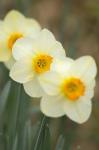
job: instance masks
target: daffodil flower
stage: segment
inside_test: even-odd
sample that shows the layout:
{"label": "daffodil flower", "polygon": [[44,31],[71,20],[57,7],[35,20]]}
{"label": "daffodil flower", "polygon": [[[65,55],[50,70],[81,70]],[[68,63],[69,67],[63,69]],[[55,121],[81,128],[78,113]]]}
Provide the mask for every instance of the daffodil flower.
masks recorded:
{"label": "daffodil flower", "polygon": [[35,39],[31,38],[22,38],[16,41],[16,43],[14,44],[12,52],[16,62],[12,68],[10,73],[10,77],[14,80],[20,83],[23,83],[26,93],[33,97],[41,97],[43,94],[42,85],[38,84],[40,83],[40,76],[42,76],[46,74],[46,73],[53,72],[55,65],[55,64],[57,61],[57,59],[65,59],[65,51],[60,43],[57,41],[56,40],[51,32],[46,29],[43,29],[38,35]]}
{"label": "daffodil flower", "polygon": [[34,19],[28,18],[27,18],[17,11],[15,10],[13,10],[9,12],[4,19],[4,20],[0,22],[0,61],[4,62],[8,69],[9,67],[9,70],[15,61],[12,55],[12,48],[17,39],[24,37],[34,37],[32,38],[36,37],[41,28],[39,24]]}
{"label": "daffodil flower", "polygon": [[54,73],[50,72],[50,73],[40,77],[41,78],[40,83],[41,83],[44,90],[47,94],[44,95],[41,101],[41,111],[46,115],[52,117],[59,117],[65,115],[66,115],[72,120],[78,123],[82,123],[86,121],[89,117],[91,113],[92,107],[92,102],[91,100],[94,95],[95,79],[95,78],[97,71],[96,65],[94,59],[90,56],[84,56],[76,60],[64,61],[60,61],[62,62],[55,64],[57,65],[53,67],[56,71],[56,73]]}

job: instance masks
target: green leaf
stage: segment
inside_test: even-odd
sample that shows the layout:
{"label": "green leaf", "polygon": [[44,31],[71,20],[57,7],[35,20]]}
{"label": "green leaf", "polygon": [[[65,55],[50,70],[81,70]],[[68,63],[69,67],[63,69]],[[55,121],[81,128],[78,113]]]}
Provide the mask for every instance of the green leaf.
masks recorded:
{"label": "green leaf", "polygon": [[65,139],[63,135],[60,135],[57,142],[56,147],[56,149],[54,150],[63,150],[64,148],[65,143]]}
{"label": "green leaf", "polygon": [[28,120],[23,127],[22,131],[21,129],[19,133],[18,131],[18,143],[17,150],[32,150],[32,143],[34,136],[34,135],[37,130],[38,124],[37,124],[34,126],[32,126],[32,124],[30,120]]}
{"label": "green leaf", "polygon": [[5,130],[6,128],[5,133],[7,133],[9,136],[9,150],[11,150],[16,136],[17,126],[17,121],[19,108],[21,97],[21,92],[22,88],[20,84],[16,84],[15,82],[12,82],[11,91],[9,96],[8,103],[6,108],[5,117],[5,128],[6,126]]}
{"label": "green leaf", "polygon": [[3,112],[4,112],[5,108],[8,98],[10,91],[11,85],[11,81],[8,81],[3,90],[0,97],[0,118]]}
{"label": "green leaf", "polygon": [[41,143],[39,150],[51,150],[50,136],[50,131],[48,125],[49,124],[46,124],[42,134],[42,138]]}
{"label": "green leaf", "polygon": [[41,121],[38,129],[37,132],[33,141],[33,150],[50,150],[50,133],[47,121],[48,121],[48,118],[45,116],[44,115]]}
{"label": "green leaf", "polygon": [[[26,123],[29,116],[30,103],[29,99],[30,99],[25,93],[22,85],[19,84],[13,81],[12,82],[8,82],[8,83],[4,89],[1,97],[2,107],[1,112],[4,112],[2,116],[2,121],[0,125],[0,131],[3,135],[7,135],[9,138],[7,140],[7,145],[8,149],[6,150],[12,150],[16,148],[17,150],[18,146],[21,147],[21,145],[23,146],[21,142],[18,141],[20,140],[19,136],[23,137],[21,139],[24,137],[25,138],[26,133],[26,129],[24,129]],[[16,140],[16,136],[17,134],[17,138]],[[0,106],[1,108],[1,104]],[[22,150],[21,148],[20,150]]]}
{"label": "green leaf", "polygon": [[18,146],[17,150],[28,150],[28,133],[27,126],[26,124],[20,132],[18,132],[18,142],[17,146]]}
{"label": "green leaf", "polygon": [[73,143],[76,136],[77,123],[76,125],[76,123],[72,123],[71,127],[70,128],[66,133],[65,135],[66,141],[64,150],[66,149],[67,150],[71,150],[72,148]]}
{"label": "green leaf", "polygon": [[18,146],[17,150],[31,150],[31,146],[32,136],[33,132],[31,124],[31,121],[30,120],[26,122],[23,128],[19,133],[18,131]]}
{"label": "green leaf", "polygon": [[0,133],[0,150],[7,150],[8,148],[8,136],[4,134],[1,132]]}
{"label": "green leaf", "polygon": [[17,134],[13,143],[12,150],[17,150],[18,141]]}
{"label": "green leaf", "polygon": [[38,131],[39,123],[38,122],[34,125],[33,126],[30,120],[27,122],[27,127],[28,141],[28,150],[32,150],[32,143],[37,131]]}

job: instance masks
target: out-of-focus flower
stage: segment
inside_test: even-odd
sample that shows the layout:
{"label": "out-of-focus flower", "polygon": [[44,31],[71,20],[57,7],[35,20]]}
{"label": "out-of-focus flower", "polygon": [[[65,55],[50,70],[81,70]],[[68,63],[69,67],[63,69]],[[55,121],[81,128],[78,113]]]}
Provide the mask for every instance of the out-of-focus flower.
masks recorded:
{"label": "out-of-focus flower", "polygon": [[24,37],[34,37],[32,38],[36,37],[41,28],[37,21],[33,19],[29,18],[27,18],[17,11],[15,10],[13,10],[9,12],[4,19],[4,20],[0,22],[0,61],[4,62],[7,67],[8,68],[10,69],[13,64],[15,60],[13,59],[12,52],[12,48],[17,39]]}
{"label": "out-of-focus flower", "polygon": [[45,76],[41,77],[42,79],[40,80],[43,87],[47,94],[48,95],[43,96],[42,100],[41,101],[41,111],[46,115],[52,117],[59,117],[66,114],[70,119],[78,123],[82,123],[86,121],[89,117],[91,113],[92,108],[92,104],[91,100],[94,94],[95,81],[95,77],[97,72],[97,70],[95,62],[93,58],[89,56],[84,56],[74,61],[63,61],[57,64],[54,68],[55,70],[55,67],[57,72],[56,74],[54,73],[45,74]]}
{"label": "out-of-focus flower", "polygon": [[13,55],[16,60],[16,62],[12,68],[10,73],[10,77],[14,80],[20,83],[23,83],[25,91],[31,96],[34,97],[40,97],[43,95],[43,91],[41,87],[42,85],[39,84],[41,79],[40,76],[47,75],[45,74],[51,72],[54,70],[55,64],[57,61],[57,59],[65,59],[65,51],[60,43],[56,41],[56,40],[51,32],[46,29],[43,29],[35,39],[31,38],[25,38],[17,40],[15,44],[14,43],[13,52],[12,50]]}

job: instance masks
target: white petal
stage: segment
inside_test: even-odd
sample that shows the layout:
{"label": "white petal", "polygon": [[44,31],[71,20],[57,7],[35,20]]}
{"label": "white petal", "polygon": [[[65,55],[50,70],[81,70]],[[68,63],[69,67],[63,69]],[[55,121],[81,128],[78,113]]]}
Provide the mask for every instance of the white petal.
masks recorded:
{"label": "white petal", "polygon": [[90,82],[88,81],[86,81],[86,86],[87,90],[90,90],[95,88],[96,82],[95,80],[91,80]]}
{"label": "white petal", "polygon": [[35,19],[29,18],[26,17],[19,12],[15,10],[13,10],[9,12],[6,16],[4,20],[4,25],[7,32],[12,32],[10,31],[17,32],[21,33],[26,36],[30,36],[34,37],[38,35],[35,34],[39,31],[40,31],[41,28],[39,24]]}
{"label": "white petal", "polygon": [[68,71],[74,62],[75,61],[68,57],[64,57],[66,58],[62,60],[60,59],[54,59],[54,61],[52,65],[52,70],[57,72],[63,76],[66,76],[68,73]]}
{"label": "white petal", "polygon": [[0,40],[4,40],[6,36],[5,37],[4,28],[4,22],[0,20]]}
{"label": "white petal", "polygon": [[4,62],[5,66],[10,70],[15,63],[15,61],[13,57],[11,57],[8,61]]}
{"label": "white petal", "polygon": [[67,116],[72,120],[76,122],[81,124],[82,123],[86,122],[88,119],[91,113],[92,109],[92,105],[91,100],[86,97],[82,98],[75,102],[71,102],[70,100],[67,100],[64,105],[64,110]]}
{"label": "white petal", "polygon": [[52,56],[57,58],[58,60],[58,58],[61,59],[65,59],[66,57],[66,53],[63,47],[62,48],[62,44],[59,42],[55,41],[52,46],[53,47],[51,47],[48,49],[48,53]]}
{"label": "white petal", "polygon": [[8,61],[10,59],[11,55],[11,51],[8,49],[7,44],[7,34],[5,33],[3,21],[0,21],[0,61]]}
{"label": "white petal", "polygon": [[2,41],[0,44],[0,61],[8,61],[10,59],[11,55],[11,51],[6,47],[6,43]]}
{"label": "white petal", "polygon": [[75,75],[79,76],[86,80],[90,80],[94,78],[96,75],[97,71],[96,64],[94,60],[91,56],[84,56],[76,60],[74,64],[71,69],[72,74]]}
{"label": "white petal", "polygon": [[21,58],[28,56],[33,56],[34,52],[33,53],[33,49],[32,45],[33,47],[32,40],[31,38],[22,38],[18,40],[17,40],[14,45],[13,48],[12,52],[15,59],[18,60]]}
{"label": "white petal", "polygon": [[24,17],[19,11],[15,10],[10,10],[12,11],[9,11],[5,18],[5,21],[9,20],[7,21],[11,22],[9,21],[19,18],[24,18]]}
{"label": "white petal", "polygon": [[45,29],[41,30],[41,31],[38,37],[37,36],[38,49],[41,51],[46,51],[50,49],[55,43],[56,41],[53,35],[49,30]]}
{"label": "white petal", "polygon": [[86,85],[85,94],[85,96],[89,99],[91,99],[94,95],[94,89],[96,84],[95,80],[92,80],[91,82]]}
{"label": "white petal", "polygon": [[22,31],[22,34],[23,32],[25,37],[30,37],[34,38],[37,37],[41,29],[40,25],[39,24],[36,20],[32,19],[30,19],[26,18],[24,21],[24,26],[21,26],[21,30],[19,31]]}
{"label": "white petal", "polygon": [[59,97],[57,96],[58,97],[54,97],[46,95],[42,98],[40,106],[41,110],[46,116],[53,117],[59,117],[64,115],[65,114],[63,108],[64,101]]}
{"label": "white petal", "polygon": [[30,18],[26,18],[27,22],[27,26],[29,26],[31,28],[36,28],[40,30],[41,28],[40,24],[34,19]]}
{"label": "white petal", "polygon": [[61,79],[58,73],[54,72],[49,72],[45,73],[39,76],[38,78],[41,85],[41,86],[48,95],[50,95],[54,96],[58,94],[60,89],[59,90],[59,86]]}
{"label": "white petal", "polygon": [[39,97],[43,96],[44,92],[39,83],[37,79],[35,77],[34,79],[24,84],[24,88],[27,94],[32,97]]}
{"label": "white petal", "polygon": [[88,99],[92,99],[94,95],[94,90],[92,89],[93,90],[88,90],[85,94],[85,95]]}
{"label": "white petal", "polygon": [[10,72],[10,77],[14,80],[20,83],[24,83],[29,81],[33,79],[34,75],[34,74],[32,66],[32,62],[31,58],[24,58],[22,61],[22,59],[14,64]]}
{"label": "white petal", "polygon": [[13,31],[18,29],[19,28],[24,25],[24,23],[25,17],[19,12],[15,10],[13,10],[9,12],[6,16],[4,20],[4,23],[7,28],[11,31],[13,30]]}

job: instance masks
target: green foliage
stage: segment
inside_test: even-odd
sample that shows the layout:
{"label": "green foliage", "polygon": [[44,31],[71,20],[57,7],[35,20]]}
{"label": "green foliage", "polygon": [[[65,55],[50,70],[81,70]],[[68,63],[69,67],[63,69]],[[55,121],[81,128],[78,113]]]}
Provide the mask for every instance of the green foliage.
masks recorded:
{"label": "green foliage", "polygon": [[0,149],[5,150],[47,150],[45,149],[50,150],[50,132],[47,120],[49,119],[44,116],[41,120],[42,121],[38,122],[35,124],[32,123],[32,118],[29,116],[32,116],[32,114],[30,114],[31,106],[32,108],[30,97],[28,97],[25,93],[23,89],[23,86],[14,82],[15,81],[8,81],[5,86],[1,94],[0,99]]}
{"label": "green foliage", "polygon": [[33,150],[47,150],[45,149],[50,150],[50,133],[49,128],[47,122],[47,120],[48,118],[44,116],[43,117],[39,125],[37,133],[34,139],[33,148]]}
{"label": "green foliage", "polygon": [[60,135],[57,142],[56,147],[56,149],[54,150],[63,150],[65,143],[65,137],[62,135]]}
{"label": "green foliage", "polygon": [[11,81],[8,81],[4,88],[4,89],[0,97],[0,115],[1,117],[3,112],[4,112],[6,104],[10,91],[11,85]]}

